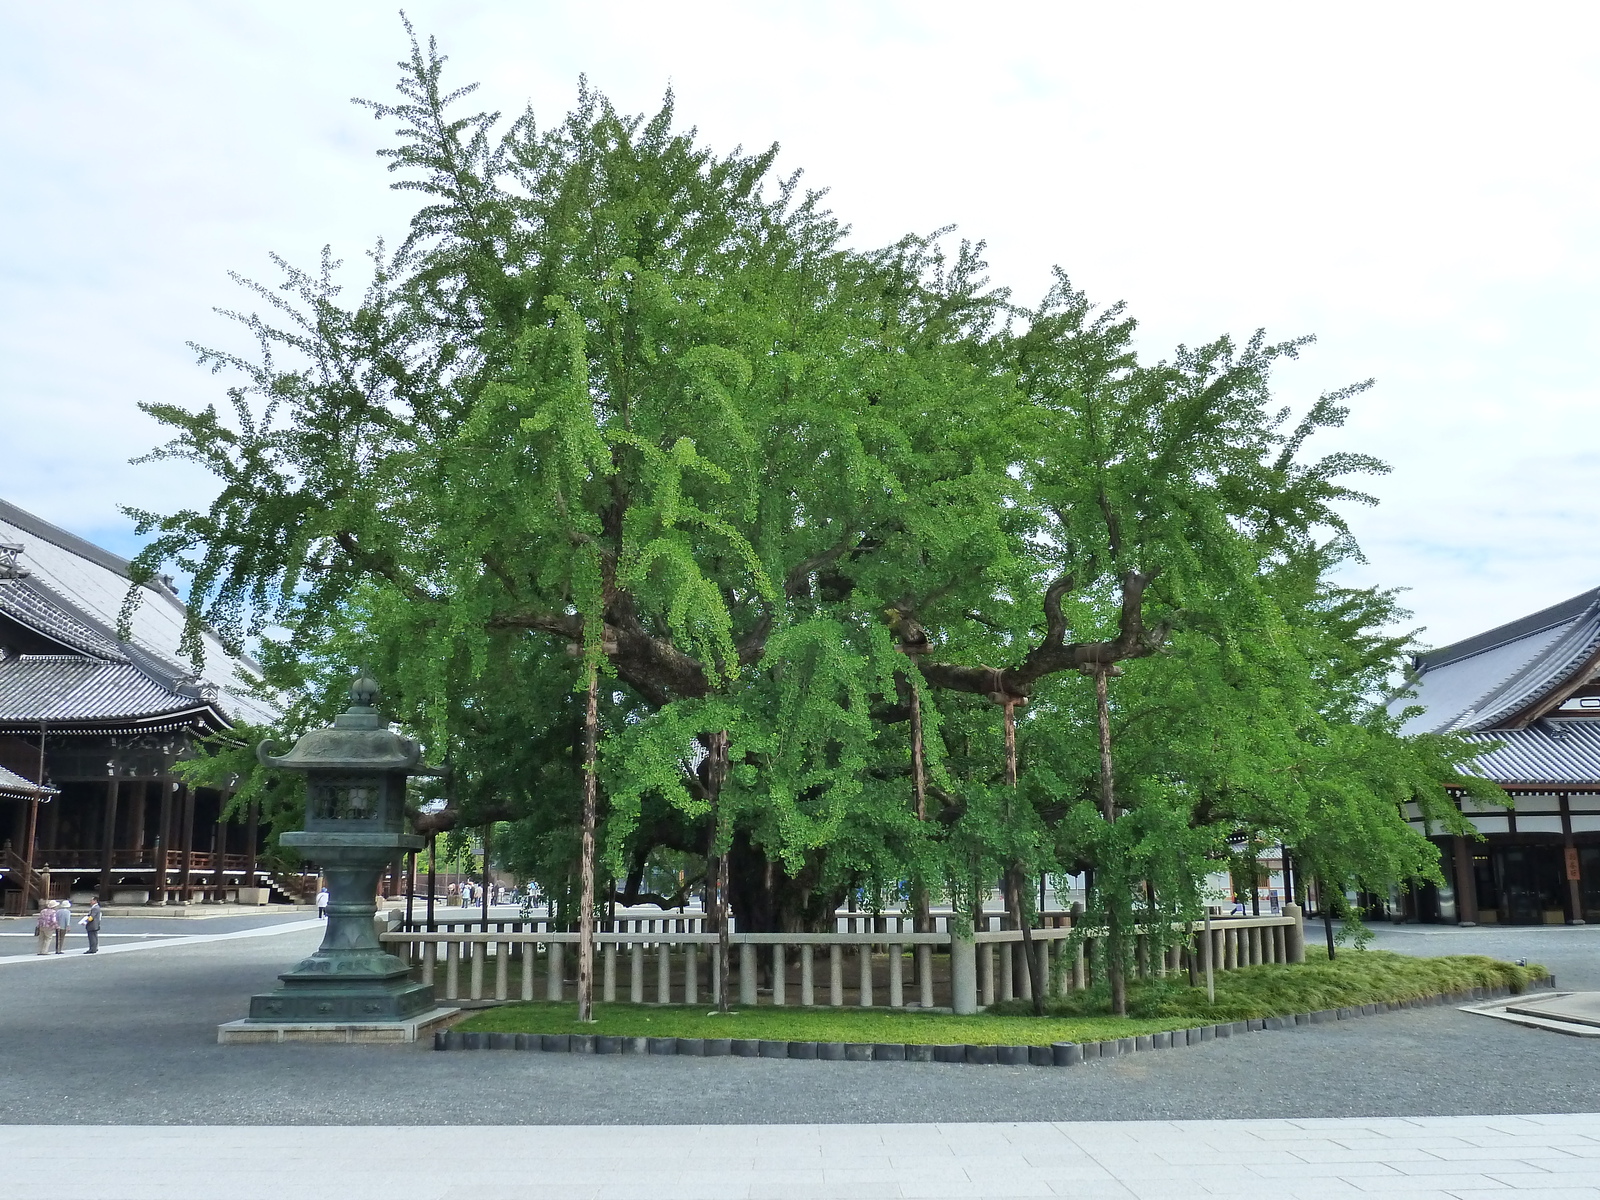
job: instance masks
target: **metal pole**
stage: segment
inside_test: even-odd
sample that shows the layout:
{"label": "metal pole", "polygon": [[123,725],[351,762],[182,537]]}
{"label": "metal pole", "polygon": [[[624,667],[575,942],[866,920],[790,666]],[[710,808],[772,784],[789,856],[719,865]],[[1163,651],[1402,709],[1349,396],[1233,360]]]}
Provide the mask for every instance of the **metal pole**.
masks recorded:
{"label": "metal pole", "polygon": [[492,847],[492,841],[493,821],[485,825],[483,844],[484,848],[482,870],[481,874],[483,893],[481,904],[482,916],[486,933],[489,917],[491,876],[490,871],[490,859]]}
{"label": "metal pole", "polygon": [[435,932],[435,917],[434,910],[435,902],[436,832],[430,832],[428,846],[429,855],[427,877],[428,881],[427,910],[427,920],[429,933]]}
{"label": "metal pole", "polygon": [[413,929],[414,913],[414,898],[416,867],[416,850],[411,850],[408,855],[408,866],[406,886],[406,913],[405,917],[406,927],[408,931]]}
{"label": "metal pole", "polygon": [[[23,856],[25,867],[23,879],[22,912],[27,913],[33,885],[34,844],[37,837],[37,825],[40,793],[36,792],[31,801]],[[41,721],[40,730],[39,753],[36,776],[36,784],[42,790],[43,786],[45,759],[45,723]]]}

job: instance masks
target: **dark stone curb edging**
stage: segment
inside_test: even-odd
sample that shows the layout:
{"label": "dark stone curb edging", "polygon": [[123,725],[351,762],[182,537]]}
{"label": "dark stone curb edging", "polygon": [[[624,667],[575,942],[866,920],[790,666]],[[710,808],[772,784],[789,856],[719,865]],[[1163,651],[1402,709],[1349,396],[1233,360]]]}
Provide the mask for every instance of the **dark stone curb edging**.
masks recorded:
{"label": "dark stone curb edging", "polygon": [[[1281,1030],[1417,1008],[1456,1005],[1511,996],[1509,987],[1478,988],[1465,992],[1191,1028],[1082,1044],[1061,1042],[1043,1046],[1013,1045],[857,1043],[552,1034],[525,1034],[447,1031],[434,1033],[434,1050],[504,1050],[593,1054],[672,1055],[698,1057],[786,1058],[837,1061],[890,1061],[1049,1066],[1068,1066],[1145,1051],[1175,1048],[1265,1030]],[[1541,986],[1554,987],[1554,977],[1543,980]]]}

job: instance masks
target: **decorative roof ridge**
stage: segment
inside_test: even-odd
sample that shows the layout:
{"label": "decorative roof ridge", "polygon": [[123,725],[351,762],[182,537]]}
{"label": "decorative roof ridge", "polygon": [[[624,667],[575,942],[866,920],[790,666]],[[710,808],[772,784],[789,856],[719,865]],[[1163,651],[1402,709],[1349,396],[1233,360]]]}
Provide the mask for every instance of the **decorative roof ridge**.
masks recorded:
{"label": "decorative roof ridge", "polygon": [[[1476,728],[1490,728],[1496,720],[1529,707],[1566,683],[1573,667],[1590,661],[1600,640],[1600,612],[1592,608],[1542,651],[1479,699],[1472,710],[1468,724]],[[1519,696],[1513,690],[1516,684],[1550,665],[1559,660],[1563,666]]]}
{"label": "decorative roof ridge", "polygon": [[[129,662],[126,644],[92,620],[36,576],[18,577],[0,577],[0,595],[26,596],[33,602],[11,601],[6,609],[9,616],[41,636],[85,655],[109,661]],[[43,625],[37,608],[43,608]],[[60,625],[59,629],[48,627],[50,622]]]}
{"label": "decorative roof ridge", "polygon": [[1417,654],[1413,662],[1418,673],[1423,673],[1485,652],[1579,618],[1600,604],[1600,586],[1554,605],[1454,643]]}
{"label": "decorative roof ridge", "polygon": [[[131,583],[131,561],[45,520],[4,499],[0,499],[0,519],[41,539],[115,573]],[[155,576],[140,585],[187,616],[188,607],[167,576]],[[232,654],[224,644],[223,651],[259,676],[263,673],[260,664],[249,653]],[[202,628],[220,643],[222,639],[209,624],[202,623]]]}

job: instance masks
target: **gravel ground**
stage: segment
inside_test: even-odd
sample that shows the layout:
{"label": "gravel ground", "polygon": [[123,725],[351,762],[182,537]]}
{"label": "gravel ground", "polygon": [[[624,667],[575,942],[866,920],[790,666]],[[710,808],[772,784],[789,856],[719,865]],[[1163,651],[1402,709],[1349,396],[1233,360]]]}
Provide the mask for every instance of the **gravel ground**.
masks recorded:
{"label": "gravel ground", "polygon": [[[214,1026],[243,1014],[247,995],[273,986],[275,973],[315,947],[318,930],[97,958],[0,967],[0,1123],[532,1124],[1006,1121],[1551,1113],[1600,1111],[1600,1042],[1537,1032],[1449,1009],[1435,1008],[1245,1037],[1065,1069],[684,1058],[597,1058],[500,1052],[441,1054],[419,1047],[217,1046]],[[1564,988],[1600,985],[1600,928],[1472,930],[1384,927],[1378,944],[1424,955],[1470,952],[1530,958],[1552,967]]]}

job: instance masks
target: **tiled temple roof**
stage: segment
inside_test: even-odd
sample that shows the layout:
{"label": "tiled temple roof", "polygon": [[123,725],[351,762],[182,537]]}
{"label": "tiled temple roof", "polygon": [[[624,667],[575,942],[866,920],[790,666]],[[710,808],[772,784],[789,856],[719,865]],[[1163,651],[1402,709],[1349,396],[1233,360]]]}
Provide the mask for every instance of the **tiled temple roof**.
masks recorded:
{"label": "tiled temple roof", "polygon": [[118,638],[118,622],[131,587],[130,562],[0,500],[0,550],[6,550],[0,571],[0,613],[64,652],[0,657],[0,728],[47,722],[111,721],[142,729],[152,721],[170,722],[190,713],[197,724],[219,729],[235,722],[269,723],[277,717],[275,707],[252,693],[251,681],[260,670],[248,657],[232,654],[210,631],[201,633],[205,659],[196,672],[181,649],[185,608],[167,580],[140,586],[125,640]]}

